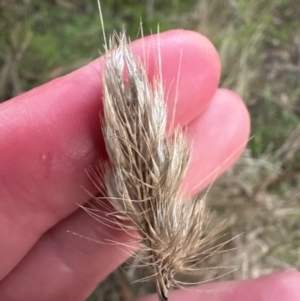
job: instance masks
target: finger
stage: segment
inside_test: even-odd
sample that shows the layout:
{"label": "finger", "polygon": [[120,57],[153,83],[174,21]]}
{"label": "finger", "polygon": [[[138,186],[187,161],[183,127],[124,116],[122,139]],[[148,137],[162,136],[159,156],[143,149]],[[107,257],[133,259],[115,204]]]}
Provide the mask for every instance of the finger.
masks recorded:
{"label": "finger", "polygon": [[[157,56],[161,54],[161,66],[162,76],[168,109],[168,124],[173,120],[173,112],[175,112],[174,120],[175,124],[186,125],[204,111],[211,100],[218,87],[220,75],[220,62],[218,54],[208,39],[197,33],[180,30],[176,30],[166,33],[146,37],[142,43],[138,42],[133,42],[133,47],[141,54],[140,57],[147,67],[148,77],[152,79],[158,76],[160,67]],[[152,45],[145,50],[145,45]],[[169,36],[165,40],[165,34]],[[161,49],[161,53],[158,53],[159,49]]]}
{"label": "finger", "polygon": [[[300,273],[295,270],[290,270],[288,271],[282,272],[252,280],[237,281],[216,283],[209,284],[191,288],[187,290],[181,290],[170,292],[169,299],[173,301],[191,300],[196,301],[200,301],[204,300],[209,301],[254,301],[300,301],[299,287],[300,285]],[[136,301],[157,301],[157,296],[155,295],[149,296],[137,299]]]}
{"label": "finger", "polygon": [[[100,62],[97,60],[91,64],[9,101],[0,106],[0,133],[0,181],[1,201],[0,224],[1,258],[8,259],[0,266],[0,279],[4,277],[19,261],[44,232],[76,209],[76,204],[85,202],[87,197],[81,186],[91,191],[94,189],[87,176],[85,169],[94,163],[104,149],[99,122],[99,111],[101,107],[101,91]],[[207,39],[196,33],[185,31],[171,31],[160,35],[160,52],[162,59],[162,73],[169,98],[176,97],[176,73],[180,68],[180,81],[178,85],[180,92],[177,103],[178,108],[175,122],[183,124],[194,118],[206,107],[217,86],[219,75],[219,61],[216,51]],[[158,37],[154,36],[132,43],[133,52],[143,57],[144,49],[146,49],[147,66],[156,66]],[[153,76],[154,69],[149,69],[149,77]]]}
{"label": "finger", "polygon": [[[82,300],[88,296],[94,287],[130,255],[128,248],[104,244],[109,239],[121,243],[128,244],[131,238],[124,232],[114,230],[99,223],[94,223],[91,218],[84,212],[78,211],[55,227],[43,237],[24,259],[0,285],[0,295],[7,296],[10,291],[9,300],[17,300],[19,291],[30,300],[36,300],[42,295],[45,300]],[[247,116],[245,107],[234,93],[222,89],[213,100],[205,113],[193,121],[187,128],[187,134],[195,140],[193,146],[199,148],[200,144],[213,143],[212,147],[216,147],[215,154],[221,162],[231,148],[230,144],[237,145],[248,140],[249,120]],[[195,183],[195,179],[201,180],[201,176],[206,176],[201,172],[208,162],[202,161],[202,157],[210,159],[211,148],[203,148],[201,152],[194,150],[192,160],[198,164],[198,168],[191,167],[184,185],[187,190],[192,189]],[[207,128],[201,129],[196,127],[207,126],[205,122],[201,123],[200,119],[205,119],[212,116],[217,117],[210,120],[210,128],[214,129],[215,139],[211,140],[211,133]],[[221,121],[224,108],[223,102],[230,111],[236,113],[235,118]],[[69,230],[102,243],[98,244],[77,236],[72,235],[66,231]],[[47,291],[45,295],[45,287],[36,286],[37,281],[41,281],[52,289]],[[208,173],[219,165],[219,161],[215,159],[215,165],[209,165],[211,170],[207,169]],[[216,141],[222,138],[223,147],[217,147]],[[32,275],[29,280],[23,275]],[[241,127],[247,130],[240,131]],[[12,290],[13,286],[19,289]],[[223,137],[228,137],[227,141]],[[229,123],[224,125],[225,121]]]}
{"label": "finger", "polygon": [[241,98],[233,92],[225,89],[219,89],[215,94],[208,107],[203,114],[189,124],[188,136],[193,146],[193,150],[189,166],[189,170],[183,185],[183,189],[187,195],[193,195],[200,191],[213,181],[233,164],[239,157],[244,150],[248,141],[250,132],[250,119],[249,114]]}
{"label": "finger", "polygon": [[[78,210],[65,220],[62,221],[44,235],[9,275],[4,278],[0,283],[0,295],[3,300],[15,301],[19,301],[21,295],[23,300],[40,301],[62,301],[66,300],[79,301],[86,300],[93,290],[102,279],[128,258],[128,252],[132,253],[131,249],[124,247],[112,244],[111,241],[116,241],[120,243],[128,244],[130,239],[123,231],[113,229],[105,226],[94,220],[82,210]],[[98,215],[103,216],[103,211]],[[78,235],[71,234],[76,232]]]}

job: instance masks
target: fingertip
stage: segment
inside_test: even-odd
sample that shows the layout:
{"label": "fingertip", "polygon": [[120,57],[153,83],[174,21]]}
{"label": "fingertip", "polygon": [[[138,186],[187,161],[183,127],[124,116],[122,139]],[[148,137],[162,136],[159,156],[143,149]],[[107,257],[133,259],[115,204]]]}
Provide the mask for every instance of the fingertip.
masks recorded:
{"label": "fingertip", "polygon": [[[169,124],[173,119],[173,112],[175,112],[174,120],[175,124],[185,125],[203,112],[211,100],[217,89],[220,77],[220,58],[213,44],[204,36],[196,32],[184,30],[172,30],[165,32],[148,36],[137,40],[131,43],[130,47],[135,56],[141,60],[146,68],[148,77],[150,81],[158,77],[161,70],[163,81],[166,101],[168,108]],[[100,73],[101,65],[97,59],[87,67],[96,70]]]}
{"label": "fingertip", "polygon": [[[231,90],[225,88],[221,88],[215,93],[214,97],[217,102],[227,102],[223,103],[224,113],[227,114],[227,119],[229,123],[233,126],[231,133],[237,137],[238,137],[241,142],[248,141],[250,133],[250,127],[251,121],[249,112],[242,98],[235,92]],[[233,123],[229,121],[234,121]],[[244,150],[242,148],[241,152]]]}
{"label": "fingertip", "polygon": [[[182,30],[171,30],[157,35],[153,35],[136,41],[132,43],[132,48],[134,53],[139,55],[146,65],[149,78],[151,79],[158,74],[158,60],[157,56],[161,55],[161,69],[163,77],[166,99],[168,105],[169,115],[171,121],[174,108],[176,106],[174,120],[176,124],[185,125],[203,112],[211,100],[217,89],[220,77],[220,61],[218,53],[212,43],[204,36],[197,32]],[[147,45],[146,56],[145,53],[145,45]]]}
{"label": "fingertip", "polygon": [[235,162],[244,150],[249,139],[250,127],[250,121],[249,114],[245,105],[240,97],[235,93],[226,89],[219,89],[215,94],[205,112],[188,125],[188,137],[192,141],[193,149],[192,155],[187,176],[183,184],[183,189],[189,194],[195,194],[212,182]]}

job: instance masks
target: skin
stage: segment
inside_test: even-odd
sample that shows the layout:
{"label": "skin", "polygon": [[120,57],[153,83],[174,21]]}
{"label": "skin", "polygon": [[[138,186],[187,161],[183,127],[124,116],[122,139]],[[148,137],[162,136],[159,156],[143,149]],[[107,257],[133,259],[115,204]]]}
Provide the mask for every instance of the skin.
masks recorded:
{"label": "skin", "polygon": [[[98,115],[101,110],[101,61],[96,60],[85,67],[14,98],[0,105],[0,209],[0,280],[0,299],[11,301],[16,300],[84,300],[91,293],[94,287],[130,255],[112,244],[103,243],[108,239],[122,243],[128,242],[128,234],[115,230],[94,221],[82,210],[77,207],[89,200],[89,196],[84,189],[97,194],[87,175],[86,169],[95,165],[97,160],[106,156]],[[245,148],[249,135],[249,115],[241,99],[235,93],[225,89],[218,89],[220,73],[220,64],[217,52],[206,38],[196,33],[177,30],[160,34],[159,42],[156,35],[132,43],[132,51],[145,62],[150,80],[157,72],[157,43],[161,46],[162,69],[168,110],[172,113],[176,105],[174,121],[176,125],[187,126],[187,136],[193,143],[191,164],[182,188],[187,194],[192,195],[201,190],[234,163]],[[295,271],[287,271],[259,279],[204,285],[193,290],[170,292],[170,300],[200,300],[215,301],[254,300],[293,301],[300,300],[300,295],[296,289],[300,284],[300,274]],[[68,230],[98,241],[99,243],[71,234]],[[156,300],[157,296],[149,296],[138,300]],[[169,126],[173,119],[170,113]]]}

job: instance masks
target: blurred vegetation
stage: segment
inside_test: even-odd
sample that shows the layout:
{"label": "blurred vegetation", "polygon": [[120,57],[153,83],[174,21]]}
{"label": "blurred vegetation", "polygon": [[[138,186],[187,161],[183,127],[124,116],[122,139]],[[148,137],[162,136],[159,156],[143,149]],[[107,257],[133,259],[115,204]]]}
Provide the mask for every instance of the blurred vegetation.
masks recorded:
{"label": "blurred vegetation", "polygon": [[[132,0],[123,1],[107,0],[101,4],[108,33],[125,25],[132,40],[139,35],[140,17],[143,21],[144,34],[155,33],[159,22],[161,31],[176,28],[192,29],[206,35],[213,42],[220,54],[222,62],[222,73],[221,86],[236,90],[245,100],[252,118],[252,138],[242,159],[218,181],[208,196],[208,201],[217,213],[217,220],[228,218],[228,231],[231,236],[245,232],[230,243],[236,250],[223,255],[216,264],[239,265],[240,269],[228,275],[226,279],[256,277],[280,269],[300,266],[300,124],[300,5],[298,0],[176,0],[162,1],[146,0],[142,1]],[[78,68],[98,56],[103,43],[96,0],[49,0],[45,1],[31,0],[0,0],[0,102]],[[118,270],[91,296],[90,300],[128,300],[132,297],[153,290],[153,284],[134,286],[134,293],[130,292],[128,283],[136,278]],[[115,286],[121,293],[116,297]],[[213,274],[205,277],[215,277],[219,275]]]}
{"label": "blurred vegetation", "polygon": [[[49,0],[45,1],[33,0],[0,0],[0,95],[0,101],[10,98],[22,92],[26,91],[51,79],[74,70],[97,57],[102,49],[103,42],[98,9],[96,0]],[[123,2],[115,0],[103,1],[102,7],[105,20],[105,29],[109,34],[113,29],[121,30],[124,24],[131,39],[135,39],[139,33],[140,18],[142,17],[146,35],[156,31],[159,22],[161,31],[176,27],[176,19],[167,23],[161,21],[168,15],[168,9],[178,13],[188,9],[194,0],[157,3],[151,0],[147,2],[134,0]],[[159,15],[154,14],[154,8],[166,12]]]}

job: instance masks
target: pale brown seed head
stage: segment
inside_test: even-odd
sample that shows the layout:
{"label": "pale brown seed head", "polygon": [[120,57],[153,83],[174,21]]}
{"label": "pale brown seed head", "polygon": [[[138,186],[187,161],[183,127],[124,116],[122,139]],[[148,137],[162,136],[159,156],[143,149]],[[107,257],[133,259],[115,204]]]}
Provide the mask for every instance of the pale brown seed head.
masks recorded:
{"label": "pale brown seed head", "polygon": [[205,234],[207,224],[210,216],[203,200],[193,199],[184,203],[180,188],[188,166],[190,155],[190,148],[182,130],[177,127],[171,137],[166,137],[166,128],[167,112],[164,95],[162,79],[158,78],[150,85],[145,70],[139,60],[135,59],[127,44],[125,32],[120,35],[113,34],[110,40],[106,55],[103,79],[104,93],[103,97],[104,107],[104,114],[102,126],[106,148],[109,158],[109,163],[105,165],[99,185],[116,211],[112,214],[118,219],[129,220],[130,224],[122,225],[122,229],[135,230],[141,235],[140,242],[148,255],[140,260],[153,268],[156,279],[157,290],[160,300],[167,300],[168,290],[173,286],[179,286],[174,277],[178,273],[194,274],[196,271],[195,264],[209,256],[206,251],[213,238],[219,234],[220,227],[215,228],[212,232]]}

